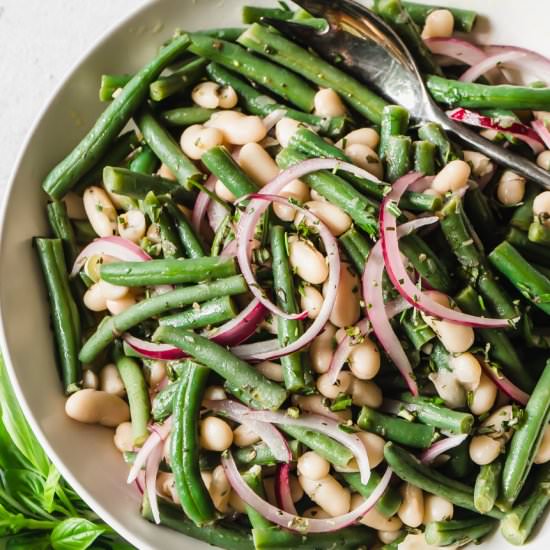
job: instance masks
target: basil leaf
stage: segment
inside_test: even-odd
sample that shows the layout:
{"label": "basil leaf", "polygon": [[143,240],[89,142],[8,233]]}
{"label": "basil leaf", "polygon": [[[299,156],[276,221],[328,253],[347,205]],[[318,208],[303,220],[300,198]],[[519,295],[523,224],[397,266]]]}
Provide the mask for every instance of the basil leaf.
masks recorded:
{"label": "basil leaf", "polygon": [[43,509],[42,498],[44,490],[44,478],[36,472],[31,470],[15,469],[11,469],[3,472],[3,481],[5,490],[14,500],[23,505],[34,514],[45,519],[53,519],[53,517]]}
{"label": "basil leaf", "polygon": [[50,542],[54,550],[84,550],[90,547],[97,538],[108,530],[108,526],[104,526],[97,525],[83,518],[68,518],[56,526],[51,533]]}
{"label": "basil leaf", "polygon": [[9,538],[6,543],[5,550],[51,550],[50,542],[50,538],[48,534],[38,534],[29,533],[15,536]]}
{"label": "basil leaf", "polygon": [[42,504],[47,513],[52,513],[55,506],[55,501],[56,491],[59,485],[60,479],[60,475],[56,467],[51,463],[47,479],[43,485]]}

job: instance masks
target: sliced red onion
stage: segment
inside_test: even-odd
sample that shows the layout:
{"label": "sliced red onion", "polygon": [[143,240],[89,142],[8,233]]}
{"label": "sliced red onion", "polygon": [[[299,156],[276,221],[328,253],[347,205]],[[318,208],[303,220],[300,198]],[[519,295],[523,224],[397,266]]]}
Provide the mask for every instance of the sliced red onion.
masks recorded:
{"label": "sliced red onion", "polygon": [[304,427],[323,433],[334,439],[343,445],[351,451],[356,459],[360,470],[362,483],[366,484],[370,476],[370,469],[368,457],[366,450],[362,442],[357,435],[343,431],[340,426],[340,422],[318,414],[303,414],[296,419],[280,411],[249,410],[242,416],[264,422],[285,425],[292,425]]}
{"label": "sliced red onion", "polygon": [[547,149],[550,149],[550,132],[546,126],[545,122],[542,120],[535,120],[530,123],[532,127],[540,138],[541,138],[545,145]]}
{"label": "sliced red onion", "polygon": [[95,239],[80,252],[73,265],[70,275],[70,277],[76,276],[86,262],[89,257],[96,255],[107,255],[122,261],[146,261],[151,260],[151,256],[148,254],[136,244],[119,236],[112,236],[110,237],[104,237]]}
{"label": "sliced red onion", "polygon": [[484,51],[490,56],[495,56],[507,54],[513,52],[527,54],[521,58],[517,58],[515,63],[511,62],[521,69],[526,69],[535,73],[542,79],[548,82],[550,79],[550,59],[535,51],[520,47],[505,45],[490,45],[484,47]]}
{"label": "sliced red onion", "polygon": [[262,122],[268,132],[283,118],[286,116],[287,111],[284,109],[276,109],[263,118]]}
{"label": "sliced red onion", "polygon": [[228,214],[228,210],[222,205],[218,201],[210,200],[206,210],[207,215],[209,224],[213,232],[216,233],[222,223]]}
{"label": "sliced red onion", "polygon": [[392,470],[387,468],[380,482],[368,498],[356,509],[344,515],[325,519],[318,519],[304,518],[287,512],[269,503],[254,492],[242,477],[231,454],[227,453],[222,455],[221,461],[228,480],[233,489],[245,503],[252,507],[264,517],[273,523],[282,527],[302,534],[313,533],[325,533],[339,530],[353,524],[371,510],[384,493],[389,484],[392,474]]}
{"label": "sliced red onion", "polygon": [[221,256],[225,257],[236,256],[237,252],[237,241],[235,240],[231,240],[225,247],[221,252],[220,255]]}
{"label": "sliced red onion", "polygon": [[522,390],[507,378],[500,372],[495,372],[485,361],[481,360],[479,361],[487,375],[500,390],[509,397],[520,404],[525,406],[529,400],[530,395]]}
{"label": "sliced red onion", "polygon": [[[380,230],[382,251],[387,273],[393,285],[404,298],[416,308],[430,316],[453,323],[478,328],[507,328],[511,320],[479,317],[470,315],[445,307],[431,299],[426,293],[421,292],[411,279],[402,261],[398,243],[398,232],[402,231],[397,228],[395,216],[391,213],[388,207],[391,203],[398,204],[402,195],[407,188],[420,175],[412,173],[402,177],[394,183],[389,193],[384,197],[380,211]],[[433,223],[433,218],[423,218],[423,220],[431,219]]]}
{"label": "sliced red onion", "polygon": [[420,459],[423,464],[428,464],[434,461],[437,457],[458,446],[465,441],[469,434],[461,434],[459,435],[452,436],[439,440],[422,453]]}
{"label": "sliced red onion", "polygon": [[161,344],[150,342],[136,337],[126,332],[122,337],[125,342],[135,351],[145,358],[156,360],[177,360],[189,356],[177,348],[167,344]]}
{"label": "sliced red onion", "polygon": [[493,130],[510,134],[529,145],[535,154],[541,153],[544,149],[543,143],[537,133],[531,128],[519,122],[511,122],[510,124],[504,125],[487,116],[460,107],[446,112],[446,114],[453,120],[465,123],[469,125]]}
{"label": "sliced red onion", "polygon": [[284,511],[290,514],[297,515],[297,512],[291,495],[290,478],[290,465],[287,463],[277,465],[277,468],[275,478],[275,495],[278,506]]}
{"label": "sliced red onion", "polygon": [[205,407],[213,411],[222,413],[229,418],[246,426],[252,431],[258,435],[270,449],[274,457],[281,462],[290,462],[292,459],[292,454],[286,440],[275,426],[270,423],[261,421],[247,417],[247,413],[252,412],[249,408],[233,400],[209,400],[204,403]]}
{"label": "sliced red onion", "polygon": [[465,40],[454,37],[446,38],[438,37],[423,40],[432,53],[436,55],[442,55],[470,66],[480,64],[488,55],[479,47]]}
{"label": "sliced red onion", "polygon": [[[193,209],[192,214],[191,224],[197,233],[201,234],[201,227],[207,211],[208,206],[211,200],[210,196],[202,189],[197,196]],[[208,178],[204,185],[205,189],[211,192],[214,192],[215,186],[217,179],[212,173]]]}
{"label": "sliced red onion", "polygon": [[509,50],[511,51],[502,52],[488,56],[473,65],[460,76],[459,80],[463,82],[473,82],[486,73],[491,70],[498,67],[503,64],[520,60],[528,55],[526,52],[516,51]]}
{"label": "sliced red onion", "polygon": [[409,186],[409,191],[417,192],[422,193],[431,187],[432,183],[436,176],[423,176]]}
{"label": "sliced red onion", "polygon": [[144,494],[145,480],[145,474],[143,470],[141,470],[138,475],[134,482],[136,486],[136,487],[142,496]]}
{"label": "sliced red onion", "polygon": [[153,518],[156,524],[160,524],[160,514],[158,505],[156,485],[156,481],[163,454],[163,447],[162,442],[159,442],[148,457],[145,472],[145,488],[150,505]]}

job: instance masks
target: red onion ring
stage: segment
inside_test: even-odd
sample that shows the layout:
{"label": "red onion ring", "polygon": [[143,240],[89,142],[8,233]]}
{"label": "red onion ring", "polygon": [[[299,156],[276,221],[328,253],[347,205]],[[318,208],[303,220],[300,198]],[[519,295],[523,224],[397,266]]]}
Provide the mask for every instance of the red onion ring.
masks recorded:
{"label": "red onion ring", "polygon": [[517,63],[518,67],[521,68],[525,67],[534,72],[540,77],[546,78],[547,83],[550,78],[550,59],[532,50],[515,46],[503,45],[491,45],[487,46],[484,46],[484,50],[489,56],[500,55],[510,52],[524,53],[527,56],[522,59],[529,64]]}
{"label": "red onion ring", "polygon": [[454,37],[446,38],[439,37],[435,38],[424,39],[424,42],[432,53],[436,55],[443,55],[458,61],[464,64],[472,66],[480,63],[487,58],[487,54],[479,47],[465,40]]}
{"label": "red onion ring", "polygon": [[469,434],[459,434],[461,435],[450,436],[436,442],[425,451],[424,451],[420,457],[421,463],[428,464],[434,461],[440,455],[458,446],[465,441]]}
{"label": "red onion ring", "polygon": [[502,64],[517,61],[529,55],[525,52],[509,50],[511,51],[503,52],[488,56],[473,65],[460,76],[459,80],[463,82],[473,82],[486,73]]}
{"label": "red onion ring", "polygon": [[[210,200],[210,196],[202,189],[197,196],[192,213],[191,225],[199,235],[200,234],[202,223],[205,217]],[[212,173],[208,178],[204,185],[204,188],[211,192],[214,192],[215,186],[217,179]]]}
{"label": "red onion ring", "polygon": [[265,116],[262,120],[263,125],[264,125],[268,132],[283,118],[286,116],[287,111],[284,109],[276,109]]}
{"label": "red onion ring", "polygon": [[302,534],[313,533],[322,533],[335,531],[353,524],[371,510],[384,493],[389,484],[392,474],[392,470],[387,468],[380,482],[368,498],[357,508],[353,511],[338,517],[323,519],[316,519],[304,518],[284,511],[272,505],[263,499],[250,488],[239,472],[231,453],[223,454],[221,460],[228,480],[233,489],[245,503],[252,507],[264,517],[279,526]]}
{"label": "red onion ring", "polygon": [[532,127],[540,138],[541,138],[545,145],[547,149],[550,149],[550,132],[546,126],[545,122],[542,120],[535,120],[530,123]]}
{"label": "red onion ring", "polygon": [[162,442],[159,442],[148,457],[145,472],[145,488],[150,505],[153,518],[156,524],[160,524],[160,513],[158,503],[156,487],[156,480],[163,454],[163,447]]}
{"label": "red onion ring", "polygon": [[493,370],[485,361],[478,359],[485,373],[502,392],[515,401],[524,406],[527,405],[530,395],[522,390],[518,387],[500,372],[498,373]]}
{"label": "red onion ring", "polygon": [[290,514],[297,515],[297,512],[291,495],[290,478],[290,465],[287,463],[277,465],[277,468],[275,478],[275,495],[278,506],[284,511]]}

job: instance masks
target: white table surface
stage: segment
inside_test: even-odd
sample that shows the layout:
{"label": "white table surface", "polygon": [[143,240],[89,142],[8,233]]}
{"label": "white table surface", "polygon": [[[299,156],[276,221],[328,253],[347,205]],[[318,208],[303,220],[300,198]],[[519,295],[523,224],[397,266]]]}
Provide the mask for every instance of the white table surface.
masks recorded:
{"label": "white table surface", "polygon": [[93,44],[103,33],[130,12],[152,0],[0,0],[0,75],[3,75],[0,95],[0,201],[3,196],[13,167],[28,130],[61,79],[73,65]]}

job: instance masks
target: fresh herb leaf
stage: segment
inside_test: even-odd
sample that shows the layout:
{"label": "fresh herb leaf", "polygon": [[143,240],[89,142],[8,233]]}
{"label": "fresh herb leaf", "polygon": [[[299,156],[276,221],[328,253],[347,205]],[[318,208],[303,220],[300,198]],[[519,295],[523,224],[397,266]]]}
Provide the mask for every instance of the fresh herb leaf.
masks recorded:
{"label": "fresh herb leaf", "polygon": [[84,550],[90,547],[97,538],[109,529],[106,525],[97,525],[83,518],[68,518],[57,525],[51,533],[51,545],[54,550]]}

